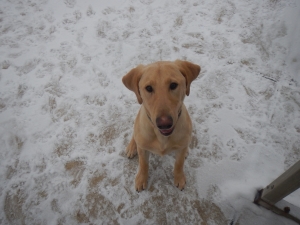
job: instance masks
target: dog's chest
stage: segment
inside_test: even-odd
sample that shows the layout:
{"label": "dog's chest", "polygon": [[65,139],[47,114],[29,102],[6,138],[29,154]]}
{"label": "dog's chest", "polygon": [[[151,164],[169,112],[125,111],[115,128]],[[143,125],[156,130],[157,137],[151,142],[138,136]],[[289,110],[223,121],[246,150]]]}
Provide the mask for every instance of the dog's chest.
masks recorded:
{"label": "dog's chest", "polygon": [[150,145],[148,145],[146,149],[151,152],[155,154],[161,155],[162,156],[167,154],[173,151],[181,150],[187,146],[185,145],[181,145],[173,141],[174,140],[166,139],[162,138],[162,140],[158,139],[152,141]]}

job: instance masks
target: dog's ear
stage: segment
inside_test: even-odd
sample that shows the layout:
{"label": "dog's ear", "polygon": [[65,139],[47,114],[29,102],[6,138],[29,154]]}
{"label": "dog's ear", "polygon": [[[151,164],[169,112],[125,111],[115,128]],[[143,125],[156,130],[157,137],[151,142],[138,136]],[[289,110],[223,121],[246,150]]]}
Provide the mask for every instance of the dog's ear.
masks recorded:
{"label": "dog's ear", "polygon": [[130,90],[134,92],[136,95],[137,99],[140,105],[143,102],[139,91],[139,82],[142,75],[143,70],[144,66],[142,65],[140,65],[138,66],[127,73],[122,79],[123,84]]}
{"label": "dog's ear", "polygon": [[188,61],[176,60],[175,63],[178,67],[181,73],[182,73],[186,80],[186,95],[188,96],[190,92],[190,85],[193,80],[196,79],[199,74],[201,69],[200,66],[189,62]]}

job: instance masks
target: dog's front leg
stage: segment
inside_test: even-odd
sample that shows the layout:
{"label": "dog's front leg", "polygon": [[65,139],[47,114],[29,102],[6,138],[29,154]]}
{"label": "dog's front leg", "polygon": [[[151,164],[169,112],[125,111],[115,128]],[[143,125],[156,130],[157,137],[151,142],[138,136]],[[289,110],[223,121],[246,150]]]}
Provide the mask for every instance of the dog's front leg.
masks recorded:
{"label": "dog's front leg", "polygon": [[126,154],[128,158],[133,158],[137,153],[137,148],[136,143],[134,139],[134,137],[132,137],[132,138],[126,149]]}
{"label": "dog's front leg", "polygon": [[148,176],[149,164],[149,152],[138,147],[137,148],[139,160],[139,169],[135,179],[135,190],[139,192],[145,189],[146,189],[147,185]]}
{"label": "dog's front leg", "polygon": [[181,190],[183,190],[186,183],[186,178],[183,169],[184,165],[185,157],[188,151],[187,147],[186,149],[181,150],[176,153],[176,159],[174,167],[174,182],[175,186],[179,188]]}

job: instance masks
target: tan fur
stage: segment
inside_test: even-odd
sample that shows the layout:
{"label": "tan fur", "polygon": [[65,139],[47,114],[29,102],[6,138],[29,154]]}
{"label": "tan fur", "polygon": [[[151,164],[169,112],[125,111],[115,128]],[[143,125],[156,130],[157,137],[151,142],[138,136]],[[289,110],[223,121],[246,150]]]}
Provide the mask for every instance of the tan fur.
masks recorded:
{"label": "tan fur", "polygon": [[[183,102],[185,95],[189,95],[191,82],[197,77],[200,71],[200,66],[191,63],[186,61],[177,60],[174,62],[162,61],[147,65],[139,65],[124,76],[122,80],[125,86],[136,94],[137,99],[141,106],[135,121],[133,137],[126,149],[126,153],[129,158],[134,157],[137,153],[139,156],[139,169],[135,181],[135,189],[139,191],[146,189],[148,176],[149,164],[149,152],[163,156],[172,151],[176,151],[176,159],[174,167],[174,184],[181,190],[185,187],[186,180],[183,169],[185,157],[188,152],[188,146],[191,138],[192,126],[191,119]],[[163,121],[164,125],[172,120],[172,128],[161,129],[157,128],[162,124],[156,121]],[[179,85],[174,89],[170,88],[171,83],[175,83]],[[146,86],[151,86],[152,92],[147,91]],[[162,134],[167,132],[172,132],[167,136]]]}

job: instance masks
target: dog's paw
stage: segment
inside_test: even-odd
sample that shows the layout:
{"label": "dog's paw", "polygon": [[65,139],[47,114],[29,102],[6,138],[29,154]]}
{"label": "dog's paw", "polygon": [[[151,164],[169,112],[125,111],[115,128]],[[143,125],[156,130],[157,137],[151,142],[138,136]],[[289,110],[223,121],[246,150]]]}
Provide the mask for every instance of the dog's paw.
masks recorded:
{"label": "dog's paw", "polygon": [[185,173],[181,173],[179,174],[175,174],[174,177],[174,182],[175,186],[179,188],[179,190],[183,191],[182,190],[184,189],[186,182],[186,178],[184,174]]}
{"label": "dog's paw", "polygon": [[126,154],[128,158],[132,158],[137,155],[137,148],[136,143],[134,139],[132,139],[128,145],[126,149]]}
{"label": "dog's paw", "polygon": [[189,155],[189,151],[186,151],[185,156],[185,158],[186,160]]}
{"label": "dog's paw", "polygon": [[126,150],[126,154],[128,158],[132,158],[136,156],[137,154],[137,150],[136,149],[132,149],[127,147]]}
{"label": "dog's paw", "polygon": [[141,191],[146,189],[147,187],[147,183],[148,175],[146,175],[142,173],[138,172],[138,173],[135,179],[135,187],[136,191],[140,192]]}

